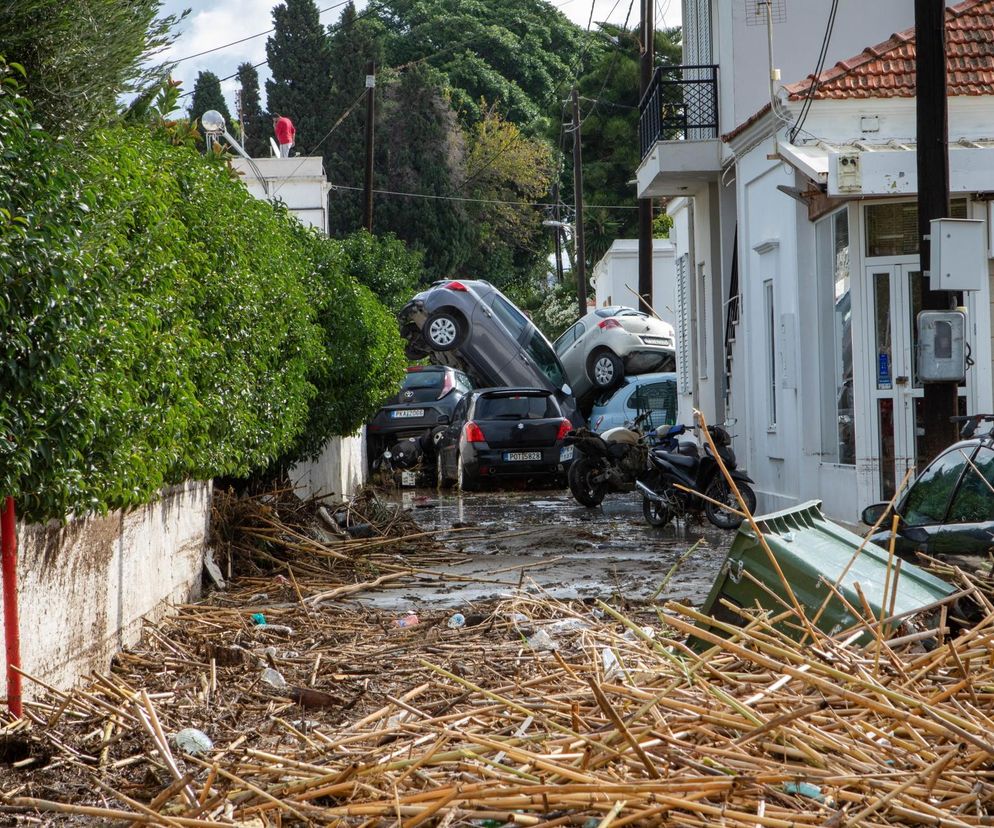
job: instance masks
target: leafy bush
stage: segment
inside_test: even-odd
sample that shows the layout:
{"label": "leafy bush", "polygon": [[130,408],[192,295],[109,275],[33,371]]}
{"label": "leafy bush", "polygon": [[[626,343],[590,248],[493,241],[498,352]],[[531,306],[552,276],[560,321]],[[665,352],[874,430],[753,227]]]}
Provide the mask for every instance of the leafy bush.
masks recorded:
{"label": "leafy bush", "polygon": [[408,249],[403,242],[390,233],[380,236],[374,236],[363,229],[343,239],[344,252],[347,258],[346,268],[360,283],[368,288],[378,300],[396,313],[421,288],[419,283],[422,270],[422,253]]}
{"label": "leafy bush", "polygon": [[30,109],[0,63],[0,307],[6,322],[0,345],[0,492],[16,496],[26,518],[38,520],[143,503],[165,484],[220,475],[242,476],[269,467],[275,458],[318,448],[330,435],[352,433],[376,407],[402,373],[403,357],[394,319],[349,273],[342,244],[318,237],[283,210],[252,198],[229,174],[225,162],[170,143],[146,128],[120,126],[92,133],[72,152],[32,126]]}

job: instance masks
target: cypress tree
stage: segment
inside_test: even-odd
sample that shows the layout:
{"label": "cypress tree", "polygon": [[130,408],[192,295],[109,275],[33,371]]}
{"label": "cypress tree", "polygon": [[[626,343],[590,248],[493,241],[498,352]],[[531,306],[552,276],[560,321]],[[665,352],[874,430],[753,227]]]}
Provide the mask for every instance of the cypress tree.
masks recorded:
{"label": "cypress tree", "polygon": [[258,71],[251,63],[246,62],[238,66],[237,75],[240,87],[242,143],[247,153],[253,157],[267,157],[269,144],[268,137],[271,131],[269,121],[261,106]]}
{"label": "cypress tree", "polygon": [[295,143],[300,153],[311,153],[332,125],[333,119],[329,106],[332,90],[328,41],[314,0],[287,0],[273,9],[274,32],[267,41],[266,50],[272,77],[266,84],[268,108],[271,114],[288,116],[293,122],[297,131]]}
{"label": "cypress tree", "polygon": [[232,123],[229,111],[222,93],[218,76],[212,72],[204,71],[199,73],[193,91],[189,113],[190,120],[200,119],[204,112],[213,109],[218,111],[224,117],[226,125],[230,129]]}

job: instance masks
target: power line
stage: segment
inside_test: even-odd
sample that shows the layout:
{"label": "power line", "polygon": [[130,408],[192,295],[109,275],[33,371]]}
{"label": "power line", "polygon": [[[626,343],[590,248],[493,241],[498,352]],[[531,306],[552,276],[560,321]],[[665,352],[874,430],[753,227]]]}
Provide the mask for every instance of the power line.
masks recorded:
{"label": "power line", "polygon": [[833,0],[816,66],[796,123],[790,132],[789,138],[792,143],[801,131],[811,106],[814,94],[820,83],[819,79],[823,70],[833,30],[838,7],[838,0]]}
{"label": "power line", "polygon": [[[515,206],[552,208],[557,205],[549,202],[535,202],[489,199],[406,192],[378,189],[374,189],[374,193],[381,195],[461,202],[492,204]],[[619,205],[607,205],[593,204],[588,206],[592,209],[617,210],[638,210],[637,206]],[[335,190],[362,191],[362,187],[332,184],[331,188]]]}

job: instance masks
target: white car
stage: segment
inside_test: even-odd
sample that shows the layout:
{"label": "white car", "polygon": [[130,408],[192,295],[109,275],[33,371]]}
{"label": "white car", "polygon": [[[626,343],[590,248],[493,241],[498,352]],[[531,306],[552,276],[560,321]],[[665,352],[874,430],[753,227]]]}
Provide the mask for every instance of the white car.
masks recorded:
{"label": "white car", "polygon": [[671,325],[655,317],[628,307],[613,306],[596,309],[579,320],[556,340],[554,347],[565,370],[570,385],[577,399],[617,387],[626,375],[675,370],[675,333]]}

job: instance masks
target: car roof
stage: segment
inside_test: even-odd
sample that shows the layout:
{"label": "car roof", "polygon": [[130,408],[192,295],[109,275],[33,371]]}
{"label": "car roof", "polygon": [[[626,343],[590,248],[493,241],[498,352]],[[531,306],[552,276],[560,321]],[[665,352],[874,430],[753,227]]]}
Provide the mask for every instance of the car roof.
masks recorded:
{"label": "car roof", "polygon": [[627,386],[644,384],[663,381],[676,381],[678,375],[674,372],[655,372],[649,373],[625,376],[625,385]]}
{"label": "car roof", "polygon": [[550,396],[554,393],[550,390],[533,387],[522,387],[503,386],[475,390],[474,394],[478,397],[521,395],[538,396],[536,395]]}

